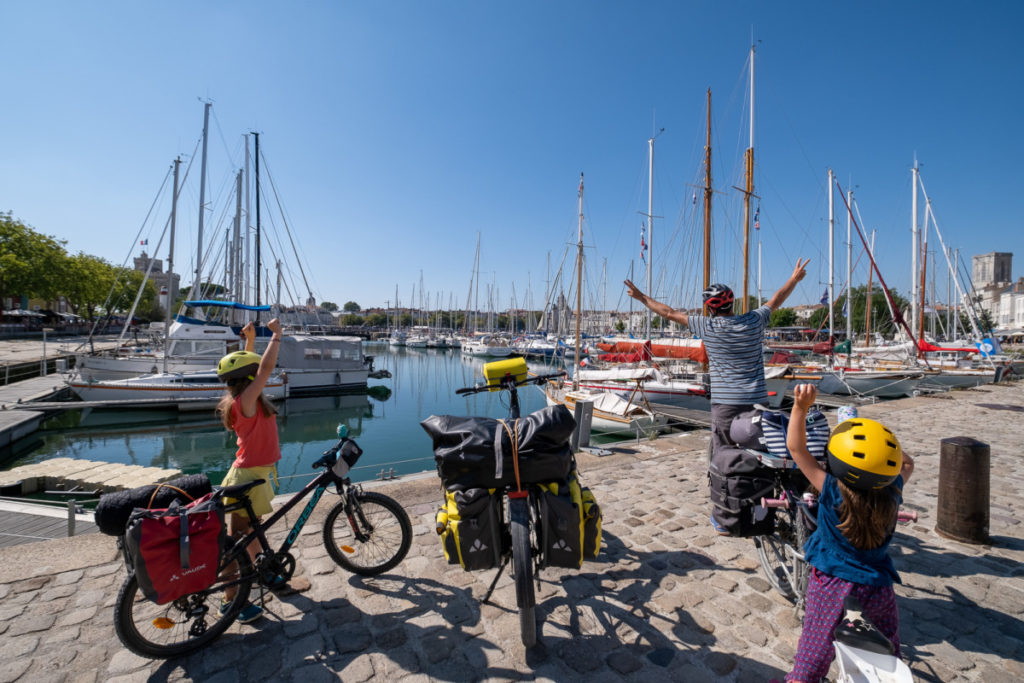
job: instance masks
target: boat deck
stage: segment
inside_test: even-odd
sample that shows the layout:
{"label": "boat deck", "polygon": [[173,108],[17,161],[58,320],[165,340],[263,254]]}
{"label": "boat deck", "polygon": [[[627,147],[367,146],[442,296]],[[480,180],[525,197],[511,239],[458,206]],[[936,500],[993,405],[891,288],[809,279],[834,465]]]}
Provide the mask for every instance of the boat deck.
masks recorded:
{"label": "boat deck", "polygon": [[653,402],[649,402],[650,409],[658,416],[666,416],[670,425],[675,424],[689,427],[710,428],[711,424],[711,411],[692,409],[660,403]]}

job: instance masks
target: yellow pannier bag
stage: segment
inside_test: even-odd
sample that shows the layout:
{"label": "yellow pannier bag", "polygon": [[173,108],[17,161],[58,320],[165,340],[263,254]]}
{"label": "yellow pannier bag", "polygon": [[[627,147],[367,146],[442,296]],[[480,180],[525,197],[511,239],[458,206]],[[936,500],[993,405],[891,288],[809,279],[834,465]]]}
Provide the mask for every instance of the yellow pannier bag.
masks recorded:
{"label": "yellow pannier bag", "polygon": [[602,516],[600,508],[591,489],[583,486],[581,493],[583,515],[583,560],[590,560],[596,559],[600,551],[602,528]]}
{"label": "yellow pannier bag", "polygon": [[446,491],[444,504],[436,513],[436,529],[441,538],[442,546],[446,558],[450,564],[459,564],[468,571],[493,568],[499,564],[501,555],[500,538],[500,499],[494,495],[495,489],[474,488],[463,491]]}

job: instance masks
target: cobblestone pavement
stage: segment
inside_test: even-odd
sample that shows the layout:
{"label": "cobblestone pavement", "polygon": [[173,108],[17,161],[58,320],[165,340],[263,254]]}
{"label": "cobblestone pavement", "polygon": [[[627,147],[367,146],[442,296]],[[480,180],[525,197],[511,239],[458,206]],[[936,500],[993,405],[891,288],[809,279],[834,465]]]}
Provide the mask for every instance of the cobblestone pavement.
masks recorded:
{"label": "cobblestone pavement", "polygon": [[[540,645],[527,653],[520,643],[514,589],[505,575],[490,605],[479,604],[494,571],[468,573],[445,563],[432,523],[440,492],[434,477],[388,485],[384,490],[403,502],[414,521],[414,542],[408,558],[391,573],[373,580],[356,577],[337,568],[325,553],[316,514],[297,544],[298,565],[309,590],[269,601],[267,617],[252,626],[237,626],[200,653],[166,662],[137,657],[120,646],[112,628],[113,604],[124,573],[110,537],[92,536],[30,544],[0,552],[0,682],[11,681],[328,681],[588,680],[765,681],[788,670],[801,628],[792,608],[761,576],[751,540],[715,537],[709,524],[705,474],[706,431],[621,447],[613,457],[581,459],[582,479],[594,489],[604,512],[604,545],[599,561],[585,563],[581,571],[545,570],[539,595]],[[917,460],[917,471],[906,492],[906,507],[919,511],[919,522],[899,529],[893,555],[904,582],[898,589],[905,653],[919,681],[1002,681],[1024,680],[1024,539],[1020,445],[1024,440],[1024,418],[1006,406],[1024,407],[1024,382],[863,407],[862,416],[883,418]],[[991,445],[991,546],[967,545],[935,534],[940,438],[969,435]]]}

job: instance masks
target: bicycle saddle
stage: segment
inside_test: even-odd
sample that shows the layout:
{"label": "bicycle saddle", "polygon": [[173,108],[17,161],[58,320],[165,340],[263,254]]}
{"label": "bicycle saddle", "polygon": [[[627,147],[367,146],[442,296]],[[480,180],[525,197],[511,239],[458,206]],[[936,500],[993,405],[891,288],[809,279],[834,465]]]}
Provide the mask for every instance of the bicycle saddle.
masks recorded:
{"label": "bicycle saddle", "polygon": [[835,640],[850,647],[884,655],[895,655],[895,647],[863,614],[863,608],[859,601],[854,596],[847,596],[844,601],[844,608],[845,612],[835,631]]}

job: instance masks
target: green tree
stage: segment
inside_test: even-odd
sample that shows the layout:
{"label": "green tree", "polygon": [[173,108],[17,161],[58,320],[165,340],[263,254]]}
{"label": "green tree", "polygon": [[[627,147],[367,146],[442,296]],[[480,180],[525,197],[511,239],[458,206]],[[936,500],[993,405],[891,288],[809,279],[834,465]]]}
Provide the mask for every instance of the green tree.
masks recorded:
{"label": "green tree", "polygon": [[[995,326],[991,313],[986,309],[979,309],[977,324],[983,334],[989,333]],[[973,329],[969,318],[966,312],[961,311],[959,315],[959,320],[960,328],[970,333]]]}
{"label": "green tree", "polygon": [[797,316],[795,311],[790,308],[781,308],[772,312],[770,318],[770,327],[788,327],[795,326],[797,322]]}
{"label": "green tree", "polygon": [[335,303],[327,301],[325,301],[320,304],[320,308],[326,311],[330,312],[334,312],[338,310],[339,306]]}
{"label": "green tree", "polygon": [[353,301],[347,301],[343,306],[343,311],[350,313],[354,313],[359,312],[361,308],[359,304]]}
{"label": "green tree", "polygon": [[620,334],[624,332],[626,327],[624,321],[618,320],[615,324],[615,330]]}
{"label": "green tree", "polygon": [[37,232],[8,213],[0,213],[0,301],[5,297],[22,295],[47,299],[54,299],[63,293],[60,289],[64,278],[60,277],[67,257],[64,247],[65,242]]}
{"label": "green tree", "polygon": [[385,327],[388,321],[387,316],[383,313],[375,313],[365,317],[366,324],[376,327]]}
{"label": "green tree", "polygon": [[115,269],[102,259],[81,252],[67,259],[62,284],[64,294],[75,313],[94,321],[97,309],[105,303],[115,276]]}
{"label": "green tree", "polygon": [[362,316],[357,315],[353,313],[341,316],[341,321],[342,325],[347,326],[359,326],[363,324],[364,320]]}

